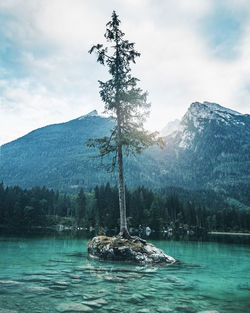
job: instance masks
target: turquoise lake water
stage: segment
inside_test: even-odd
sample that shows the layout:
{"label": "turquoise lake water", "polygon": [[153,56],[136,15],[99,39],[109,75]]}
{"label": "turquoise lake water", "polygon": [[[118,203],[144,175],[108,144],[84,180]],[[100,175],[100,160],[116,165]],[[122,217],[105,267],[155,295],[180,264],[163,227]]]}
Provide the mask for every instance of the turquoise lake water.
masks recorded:
{"label": "turquoise lake water", "polygon": [[73,239],[37,238],[16,238],[0,237],[0,313],[11,313],[15,312],[26,313],[75,312],[188,312],[216,311],[220,312],[245,313],[250,312],[250,246],[243,245],[216,243],[180,242],[154,241],[153,243],[170,255],[182,261],[182,264],[166,267],[142,267],[125,264],[100,262],[88,259],[87,252],[87,240]]}

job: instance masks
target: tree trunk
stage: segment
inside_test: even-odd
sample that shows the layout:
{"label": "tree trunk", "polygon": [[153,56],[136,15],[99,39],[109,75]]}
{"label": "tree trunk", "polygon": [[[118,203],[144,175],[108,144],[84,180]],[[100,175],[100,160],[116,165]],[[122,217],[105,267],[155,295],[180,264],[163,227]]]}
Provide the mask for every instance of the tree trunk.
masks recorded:
{"label": "tree trunk", "polygon": [[119,198],[120,218],[120,236],[125,237],[125,238],[130,237],[127,227],[126,210],[126,209],[125,188],[123,170],[123,162],[122,147],[119,143],[118,152],[118,182]]}
{"label": "tree trunk", "polygon": [[119,49],[119,37],[117,29],[115,34],[116,50],[116,56],[115,65],[116,69],[115,74],[115,84],[116,88],[115,97],[116,106],[117,120],[118,149],[118,182],[119,198],[120,220],[120,231],[119,235],[125,238],[130,238],[130,236],[127,227],[126,210],[125,187],[124,181],[123,164],[122,144],[121,139],[121,109],[119,97],[120,88],[119,73],[120,56]]}
{"label": "tree trunk", "polygon": [[119,235],[125,238],[129,238],[130,236],[127,228],[126,209],[125,188],[124,180],[123,163],[122,143],[121,142],[121,121],[120,112],[120,108],[118,105],[117,110],[117,114],[118,142],[117,141],[118,147],[118,183],[119,199],[120,219],[120,231]]}

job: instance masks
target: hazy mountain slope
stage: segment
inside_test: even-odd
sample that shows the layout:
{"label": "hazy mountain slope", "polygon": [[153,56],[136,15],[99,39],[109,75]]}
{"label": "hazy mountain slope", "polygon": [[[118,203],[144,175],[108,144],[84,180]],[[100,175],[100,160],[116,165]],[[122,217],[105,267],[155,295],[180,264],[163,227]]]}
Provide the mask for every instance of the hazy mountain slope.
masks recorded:
{"label": "hazy mountain slope", "polygon": [[[5,185],[18,185],[22,187],[31,187],[35,185],[43,185],[65,191],[70,191],[78,189],[82,186],[87,189],[96,185],[110,181],[115,180],[115,175],[107,174],[105,168],[101,167],[101,160],[97,157],[98,151],[87,148],[86,143],[89,138],[108,136],[113,125],[112,119],[99,116],[95,110],[85,116],[70,121],[65,123],[51,125],[35,130],[28,134],[14,141],[2,146],[1,152],[0,173],[0,181],[4,181]],[[130,173],[127,178],[128,184],[134,181],[148,185],[147,180],[152,180],[151,169],[155,167],[152,160],[152,165],[148,166],[149,172],[145,169],[143,164],[150,164],[150,158],[141,163],[142,155],[137,158],[132,157],[125,162],[125,166]]]}
{"label": "hazy mountain slope", "polygon": [[167,136],[172,133],[178,130],[178,129],[180,125],[180,120],[176,119],[173,121],[168,122],[168,124],[160,131],[160,135],[163,137]]}
{"label": "hazy mountain slope", "polygon": [[[73,120],[66,123],[51,125],[38,129],[17,140],[3,146],[2,151],[0,173],[0,178],[7,184],[17,184],[23,187],[29,187],[33,185],[45,185],[49,187],[56,187],[60,189],[67,185],[84,184],[88,177],[96,174],[91,171],[91,164],[97,162],[90,157],[91,151],[86,148],[85,144],[91,133],[91,137],[97,137],[103,134],[108,134],[113,120],[96,116],[92,113],[90,115]],[[82,171],[84,167],[84,176]]]}

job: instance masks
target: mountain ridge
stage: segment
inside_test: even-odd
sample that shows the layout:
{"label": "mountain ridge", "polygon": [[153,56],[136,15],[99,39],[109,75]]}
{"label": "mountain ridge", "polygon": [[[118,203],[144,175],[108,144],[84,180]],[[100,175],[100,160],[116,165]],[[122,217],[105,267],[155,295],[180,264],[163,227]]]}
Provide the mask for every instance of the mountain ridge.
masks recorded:
{"label": "mountain ridge", "polygon": [[[225,193],[225,197],[231,197],[239,202],[243,199],[245,204],[250,206],[250,199],[245,194],[250,185],[250,120],[250,115],[237,112],[214,103],[204,102],[193,102],[176,129],[165,137],[166,145],[163,151],[156,147],[152,147],[136,157],[132,156],[125,159],[126,183],[130,187],[141,185],[152,188],[160,188],[166,186],[174,186],[192,189],[210,189]],[[2,153],[0,167],[0,180],[7,185],[19,185],[26,188],[38,185],[71,192],[81,187],[88,189],[108,181],[116,182],[116,175],[109,176],[94,157],[98,152],[93,149],[89,149],[85,146],[87,139],[101,137],[109,134],[114,122],[112,118],[100,116],[96,110],[85,115],[67,122],[49,125],[35,130],[20,138],[1,146]]]}

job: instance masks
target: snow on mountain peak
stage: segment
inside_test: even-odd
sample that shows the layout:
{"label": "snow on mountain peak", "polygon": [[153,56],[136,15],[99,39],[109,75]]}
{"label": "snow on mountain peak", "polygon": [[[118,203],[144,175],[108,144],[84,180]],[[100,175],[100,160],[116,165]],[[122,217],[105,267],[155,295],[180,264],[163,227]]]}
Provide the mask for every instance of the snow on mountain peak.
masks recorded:
{"label": "snow on mountain peak", "polygon": [[203,105],[205,105],[212,110],[223,112],[225,112],[235,115],[242,115],[242,114],[234,110],[229,109],[222,106],[216,103],[213,103],[205,101],[204,100]]}
{"label": "snow on mountain peak", "polygon": [[87,117],[94,116],[99,116],[97,110],[94,110],[90,112],[89,113],[78,118],[78,120],[81,120]]}
{"label": "snow on mountain peak", "polygon": [[209,123],[213,120],[217,121],[215,122],[226,124],[224,125],[240,124],[244,125],[244,122],[240,121],[237,117],[244,115],[238,112],[224,107],[218,104],[205,101],[204,103],[197,102],[193,102],[184,116],[180,124],[179,130],[182,134],[181,139],[179,146],[183,148],[187,148],[191,146],[194,137],[196,132],[201,133],[207,123]]}
{"label": "snow on mountain peak", "polygon": [[[210,115],[215,113],[220,115],[225,114],[238,115],[242,115],[242,114],[238,112],[224,107],[216,103],[213,103],[205,101],[203,103],[197,102],[192,103],[190,106],[189,110],[193,112],[191,113],[196,113],[200,115],[203,115],[206,111],[208,119],[210,117],[212,116]],[[205,116],[200,116],[203,117],[207,117]]]}
{"label": "snow on mountain peak", "polygon": [[216,103],[215,103],[204,101],[203,103],[199,102],[193,102],[190,106],[188,110],[187,114],[189,113],[194,116],[201,118],[214,119],[219,119],[217,118],[222,117],[228,119],[229,119],[234,115],[242,115],[242,114],[238,112],[224,107]]}
{"label": "snow on mountain peak", "polygon": [[193,122],[194,127],[199,128],[204,120],[215,120],[220,121],[224,123],[229,124],[233,121],[234,117],[242,115],[242,114],[238,112],[224,107],[220,105],[215,103],[205,102],[201,103],[199,102],[195,102],[190,105],[190,106],[187,112],[184,116],[181,124],[185,124],[190,121],[194,121]]}

